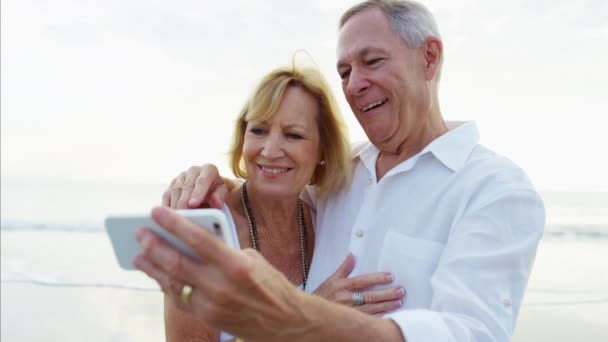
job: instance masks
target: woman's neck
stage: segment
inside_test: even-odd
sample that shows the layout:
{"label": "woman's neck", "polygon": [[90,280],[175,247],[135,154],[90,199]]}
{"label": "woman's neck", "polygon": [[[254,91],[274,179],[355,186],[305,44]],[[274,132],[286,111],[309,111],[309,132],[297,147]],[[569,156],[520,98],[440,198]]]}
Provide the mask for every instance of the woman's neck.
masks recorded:
{"label": "woman's neck", "polygon": [[257,226],[261,226],[273,230],[273,234],[281,234],[283,231],[291,235],[293,231],[293,226],[297,224],[298,207],[297,204],[298,196],[296,195],[282,197],[278,198],[274,197],[266,196],[258,191],[252,186],[246,183],[242,186],[246,186],[248,203],[249,210],[255,221]]}

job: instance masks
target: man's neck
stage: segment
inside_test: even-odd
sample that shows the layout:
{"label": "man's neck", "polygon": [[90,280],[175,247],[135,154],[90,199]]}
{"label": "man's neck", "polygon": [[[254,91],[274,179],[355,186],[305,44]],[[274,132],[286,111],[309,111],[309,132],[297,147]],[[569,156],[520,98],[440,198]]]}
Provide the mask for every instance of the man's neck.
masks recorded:
{"label": "man's neck", "polygon": [[437,115],[431,115],[427,121],[419,128],[415,134],[408,137],[395,148],[391,149],[381,149],[378,157],[376,161],[376,176],[378,181],[392,169],[401,163],[407,160],[421,151],[433,141],[448,131],[447,125],[440,114],[438,112]]}

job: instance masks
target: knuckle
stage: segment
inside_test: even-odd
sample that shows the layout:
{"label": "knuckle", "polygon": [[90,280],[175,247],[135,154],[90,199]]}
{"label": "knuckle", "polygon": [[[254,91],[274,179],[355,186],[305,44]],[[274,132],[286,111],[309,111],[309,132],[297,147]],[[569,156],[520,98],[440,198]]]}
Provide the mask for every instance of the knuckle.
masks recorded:
{"label": "knuckle", "polygon": [[230,279],[240,282],[246,282],[250,281],[253,277],[254,267],[254,263],[256,259],[260,257],[259,253],[252,249],[246,249],[242,251],[246,257],[236,262],[231,263],[231,264],[227,270],[227,274]]}
{"label": "knuckle", "polygon": [[171,187],[175,185],[179,176],[177,177],[174,178],[174,180],[173,178],[169,184],[169,187]]}
{"label": "knuckle", "polygon": [[177,208],[179,209],[183,209],[188,207],[187,203],[187,199],[184,197],[186,196],[182,196],[178,199],[177,204]]}
{"label": "knuckle", "polygon": [[211,294],[210,298],[213,298],[213,302],[215,303],[217,307],[223,307],[228,306],[231,302],[231,292],[227,287],[223,286],[217,286],[215,287],[210,289],[209,293]]}
{"label": "knuckle", "polygon": [[176,188],[172,188],[170,192],[172,198],[178,198],[181,194],[181,187],[174,187]]}
{"label": "knuckle", "polygon": [[207,245],[211,242],[209,240],[205,238],[203,229],[195,229],[189,236],[189,240],[191,241],[192,245],[203,250],[207,249]]}
{"label": "knuckle", "polygon": [[371,305],[364,305],[360,306],[355,306],[356,309],[364,313],[370,314],[374,313],[373,309]]}
{"label": "knuckle", "polygon": [[168,282],[167,289],[169,292],[170,293],[174,295],[176,294],[180,294],[182,289],[180,285],[177,281],[173,280],[169,280]]}
{"label": "knuckle", "polygon": [[187,173],[189,175],[198,174],[200,171],[200,167],[195,165],[189,167]]}
{"label": "knuckle", "polygon": [[220,323],[223,323],[222,320],[224,316],[224,311],[221,306],[217,305],[209,305],[206,310],[205,314],[206,320],[207,321],[212,325]]}
{"label": "knuckle", "polygon": [[162,292],[171,297],[172,297],[172,294],[167,283],[165,282],[159,282],[160,287]]}
{"label": "knuckle", "polygon": [[179,275],[179,263],[180,265],[179,257],[175,258],[171,258],[167,264],[167,268],[166,270],[167,274],[171,277],[175,277]]}
{"label": "knuckle", "polygon": [[217,173],[217,168],[212,164],[206,163],[208,164],[203,164],[201,167],[201,171],[203,171],[208,174]]}
{"label": "knuckle", "polygon": [[351,287],[355,289],[359,289],[365,287],[365,285],[364,281],[360,278],[353,278],[351,282]]}
{"label": "knuckle", "polygon": [[162,197],[163,204],[168,204],[170,203],[171,195],[170,189],[168,189],[163,192]]}
{"label": "knuckle", "polygon": [[173,181],[171,185],[171,188],[175,189],[176,188],[181,188],[181,187],[183,184],[186,177],[186,173],[185,172],[181,172]]}
{"label": "knuckle", "polygon": [[233,265],[234,266],[229,269],[229,278],[237,280],[241,282],[247,282],[251,280],[252,278],[252,268],[249,262],[243,262],[245,263],[240,263]]}
{"label": "knuckle", "polygon": [[347,293],[343,292],[339,292],[334,294],[335,301],[339,303],[347,305],[351,304],[352,300],[352,296]]}
{"label": "knuckle", "polygon": [[188,257],[185,256],[179,253],[177,253],[177,255],[175,265],[175,271],[178,275],[182,275],[187,272],[186,271],[187,269],[186,265],[188,261]]}
{"label": "knuckle", "polygon": [[141,247],[144,254],[145,255],[151,255],[151,254],[155,247],[157,243],[156,238],[153,236],[146,235],[142,240],[141,243]]}
{"label": "knuckle", "polygon": [[196,178],[195,183],[196,186],[201,186],[206,184],[207,177],[205,177],[201,174]]}

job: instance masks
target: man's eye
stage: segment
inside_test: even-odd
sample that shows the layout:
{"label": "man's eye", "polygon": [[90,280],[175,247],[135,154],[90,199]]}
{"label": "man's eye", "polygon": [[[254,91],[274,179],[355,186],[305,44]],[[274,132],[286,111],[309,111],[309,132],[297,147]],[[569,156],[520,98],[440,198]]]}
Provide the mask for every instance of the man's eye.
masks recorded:
{"label": "man's eye", "polygon": [[349,76],[350,72],[350,70],[345,71],[339,72],[340,77],[341,79],[345,79]]}
{"label": "man's eye", "polygon": [[373,58],[375,59],[371,59],[366,62],[366,64],[372,66],[370,65],[374,65],[378,63],[383,59],[381,58]]}

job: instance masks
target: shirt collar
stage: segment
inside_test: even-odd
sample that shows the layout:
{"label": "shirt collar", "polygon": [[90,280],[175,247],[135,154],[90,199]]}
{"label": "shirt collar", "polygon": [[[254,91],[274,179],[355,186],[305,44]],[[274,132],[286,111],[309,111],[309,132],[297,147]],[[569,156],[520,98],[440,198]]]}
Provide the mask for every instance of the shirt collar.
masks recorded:
{"label": "shirt collar", "polygon": [[[474,148],[479,143],[479,133],[475,122],[471,121],[466,122],[462,121],[446,121],[448,128],[447,132],[434,140],[415,156],[411,157],[408,161],[412,161],[417,160],[419,156],[429,152],[433,154],[440,162],[453,171],[456,172],[465,164]],[[360,158],[367,167],[371,170],[375,170],[375,164],[379,151],[373,144],[369,143],[365,147],[356,149],[353,158]]]}
{"label": "shirt collar", "polygon": [[467,122],[457,121],[448,121],[447,124],[449,131],[437,138],[424,148],[421,154],[427,151],[432,152],[435,157],[447,167],[456,172],[465,164],[473,150],[479,141],[479,133],[475,122],[471,121]]}

